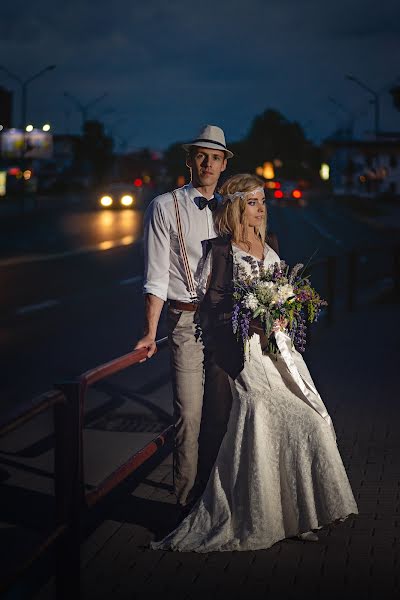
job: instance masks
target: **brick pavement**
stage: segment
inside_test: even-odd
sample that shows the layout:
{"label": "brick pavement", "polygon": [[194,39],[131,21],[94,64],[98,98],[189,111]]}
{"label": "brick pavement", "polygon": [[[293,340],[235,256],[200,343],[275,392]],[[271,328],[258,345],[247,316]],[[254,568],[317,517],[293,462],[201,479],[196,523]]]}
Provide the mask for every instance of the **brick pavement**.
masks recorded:
{"label": "brick pavement", "polygon": [[[148,547],[149,540],[167,530],[173,516],[173,498],[171,492],[171,456],[167,458],[132,489],[126,491],[119,501],[108,508],[105,517],[83,546],[82,559],[83,598],[87,600],[98,599],[170,598],[186,600],[231,598],[240,599],[356,598],[389,599],[399,598],[400,466],[400,428],[397,379],[398,363],[398,333],[393,326],[397,321],[397,305],[383,304],[340,318],[332,328],[326,330],[322,325],[309,350],[307,361],[335,423],[339,445],[359,507],[360,515],[338,526],[322,530],[319,543],[308,543],[292,540],[283,541],[266,550],[254,552],[232,552],[204,554],[151,551]],[[37,597],[44,600],[52,597],[52,582]],[[379,313],[382,330],[374,324]]]}

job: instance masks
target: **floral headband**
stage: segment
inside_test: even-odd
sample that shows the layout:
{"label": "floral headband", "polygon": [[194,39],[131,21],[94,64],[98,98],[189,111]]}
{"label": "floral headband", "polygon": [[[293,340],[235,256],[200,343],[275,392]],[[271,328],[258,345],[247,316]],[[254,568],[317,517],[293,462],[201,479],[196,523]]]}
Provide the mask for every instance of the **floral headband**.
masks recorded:
{"label": "floral headband", "polygon": [[260,192],[264,192],[264,188],[262,187],[258,187],[251,191],[239,191],[232,194],[228,194],[224,195],[224,197],[232,202],[234,202],[236,198],[240,198],[240,199],[244,198],[249,195],[254,195]]}

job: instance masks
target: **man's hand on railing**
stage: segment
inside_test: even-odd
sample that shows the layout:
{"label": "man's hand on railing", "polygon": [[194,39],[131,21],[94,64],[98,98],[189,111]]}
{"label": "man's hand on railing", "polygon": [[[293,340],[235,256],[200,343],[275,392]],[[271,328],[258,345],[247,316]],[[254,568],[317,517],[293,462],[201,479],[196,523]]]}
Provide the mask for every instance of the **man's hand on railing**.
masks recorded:
{"label": "man's hand on railing", "polygon": [[147,357],[139,362],[143,362],[148,358],[150,358],[157,352],[157,348],[156,343],[154,338],[149,335],[146,335],[137,342],[134,348],[134,350],[136,350],[142,348],[147,348],[148,350]]}

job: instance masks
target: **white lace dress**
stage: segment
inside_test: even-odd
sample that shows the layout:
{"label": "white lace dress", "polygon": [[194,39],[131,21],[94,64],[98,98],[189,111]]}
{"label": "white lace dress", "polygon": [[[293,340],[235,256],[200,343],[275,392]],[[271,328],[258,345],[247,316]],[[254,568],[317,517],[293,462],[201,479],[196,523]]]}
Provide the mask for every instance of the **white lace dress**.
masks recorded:
{"label": "white lace dress", "polygon": [[[152,548],[202,552],[264,549],[285,538],[323,526],[359,512],[337,447],[334,432],[328,418],[321,417],[325,408],[317,392],[313,400],[320,412],[310,405],[281,357],[276,358],[262,352],[259,336],[253,335],[250,342],[250,359],[247,355],[243,370],[236,380],[231,380],[233,403],[227,430],[205,491],[190,513],[176,529],[159,542],[152,542]],[[303,382],[315,389],[309,372],[301,355],[292,348],[291,355]],[[234,263],[250,270],[247,253],[233,246]],[[264,265],[270,265],[280,260],[277,254],[266,245]]]}

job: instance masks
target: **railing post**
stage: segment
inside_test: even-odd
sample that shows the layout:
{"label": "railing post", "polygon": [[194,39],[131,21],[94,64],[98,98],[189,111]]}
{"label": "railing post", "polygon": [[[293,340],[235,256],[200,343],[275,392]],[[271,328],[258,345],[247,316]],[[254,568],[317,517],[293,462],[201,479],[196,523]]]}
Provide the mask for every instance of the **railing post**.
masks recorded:
{"label": "railing post", "polygon": [[333,323],[334,315],[334,306],[336,277],[337,259],[333,256],[329,256],[327,259],[326,281],[327,289],[327,300],[328,304],[327,309],[327,321],[329,325]]}
{"label": "railing post", "polygon": [[347,307],[348,311],[352,311],[355,309],[356,303],[357,275],[358,275],[357,269],[358,263],[358,254],[353,250],[347,254],[347,280]]}
{"label": "railing post", "polygon": [[65,394],[65,402],[54,407],[55,443],[55,490],[57,525],[66,525],[66,530],[57,542],[56,549],[56,600],[80,599],[80,545],[81,537],[80,524],[83,501],[82,452],[82,429],[80,400],[81,392],[79,382],[70,382],[56,386]]}

